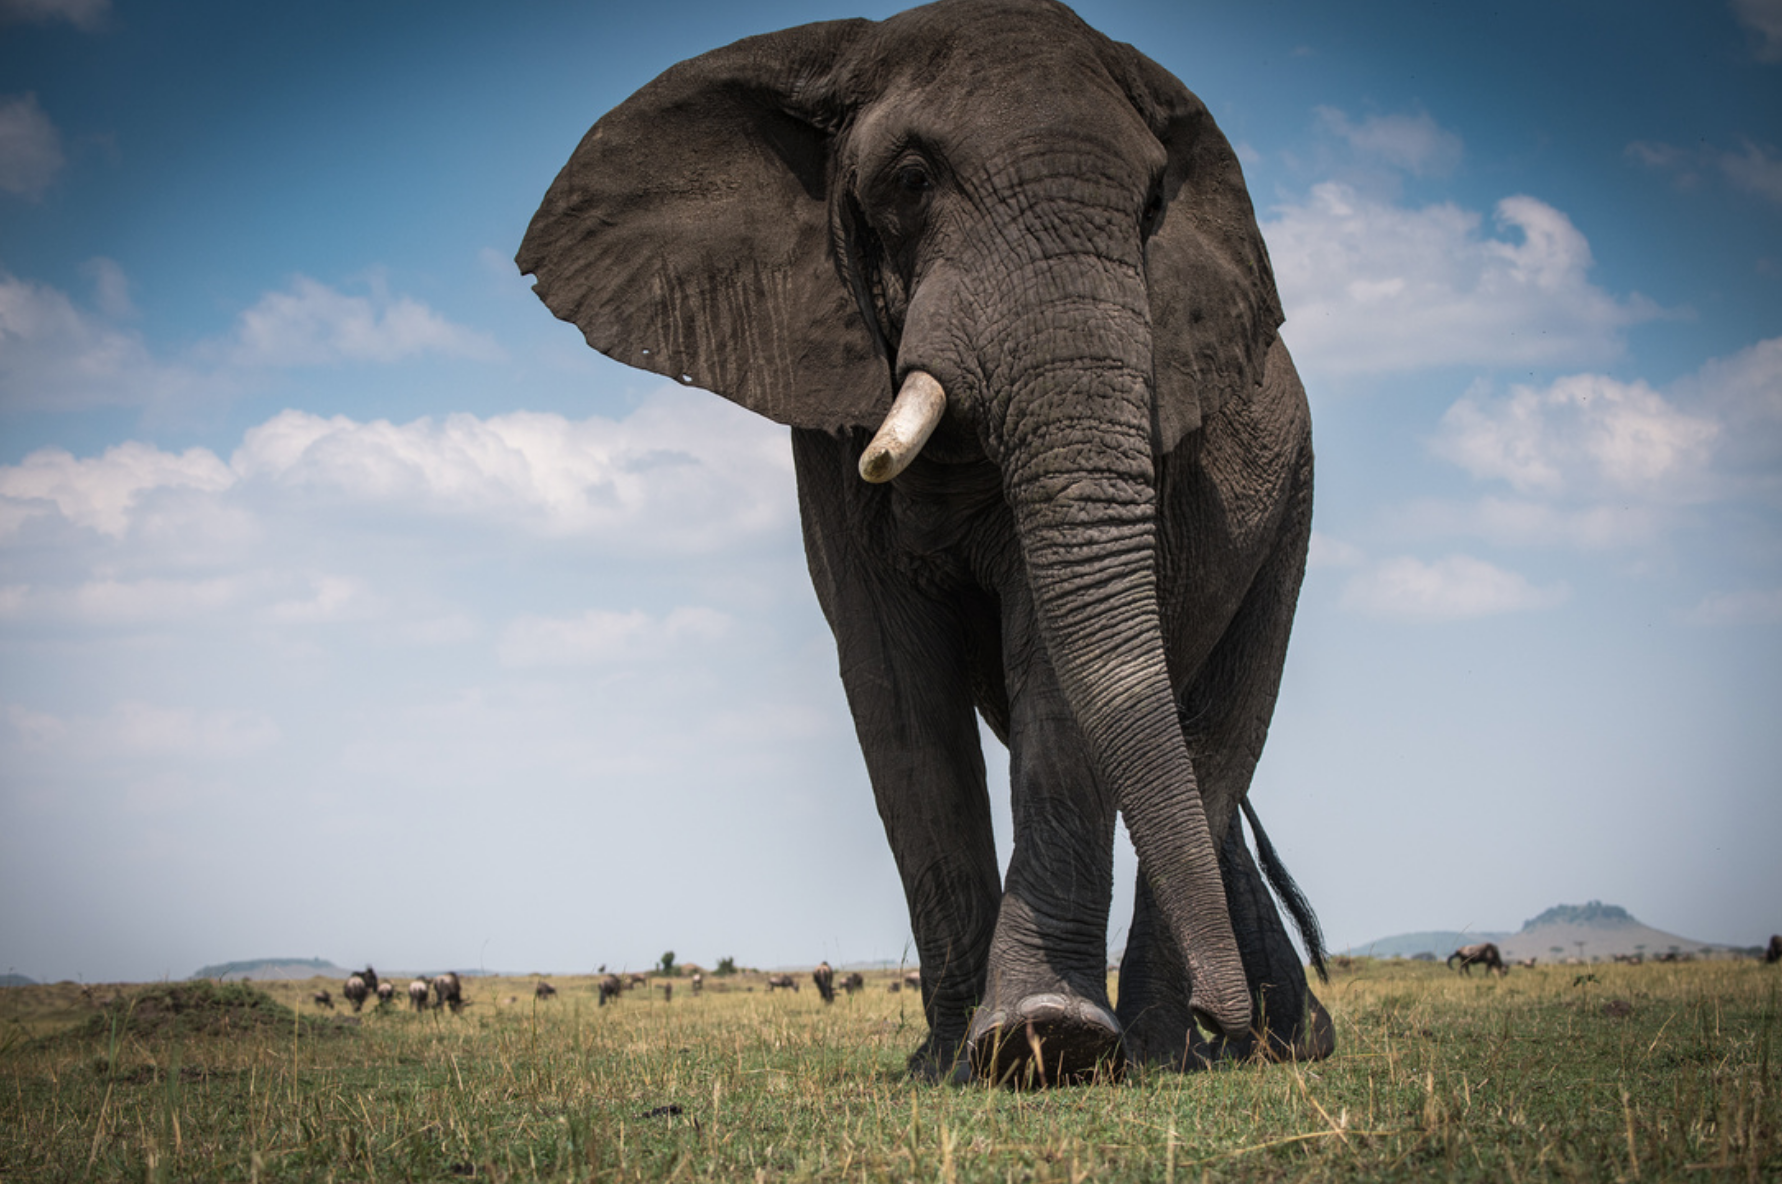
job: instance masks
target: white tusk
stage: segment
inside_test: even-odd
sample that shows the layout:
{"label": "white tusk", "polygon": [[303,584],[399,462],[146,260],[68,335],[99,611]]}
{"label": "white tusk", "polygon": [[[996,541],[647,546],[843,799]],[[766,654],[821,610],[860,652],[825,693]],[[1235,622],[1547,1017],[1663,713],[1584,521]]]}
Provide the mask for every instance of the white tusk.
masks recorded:
{"label": "white tusk", "polygon": [[946,398],[941,384],[925,371],[913,370],[906,378],[886,418],[859,461],[859,473],[868,482],[881,483],[891,480],[904,470],[919,452],[939,423],[945,410]]}

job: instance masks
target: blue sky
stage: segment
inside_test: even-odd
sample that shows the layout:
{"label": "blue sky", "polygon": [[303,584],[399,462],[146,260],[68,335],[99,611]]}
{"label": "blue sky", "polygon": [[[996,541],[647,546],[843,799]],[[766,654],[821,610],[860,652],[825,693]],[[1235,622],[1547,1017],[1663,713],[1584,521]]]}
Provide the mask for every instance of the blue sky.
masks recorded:
{"label": "blue sky", "polygon": [[[546,312],[510,263],[533,207],[589,123],[671,63],[757,31],[896,8],[800,3],[238,5],[107,0],[0,0],[0,964],[37,978],[146,979],[268,953],[410,968],[451,965],[562,972],[729,955],[759,966],[899,957],[908,926],[801,557],[785,432],[719,400],[607,362]],[[1782,4],[1134,3],[1081,3],[1087,21],[1153,56],[1203,96],[1240,152],[1284,296],[1286,333],[1313,400],[1319,469],[1314,549],[1280,705],[1253,795],[1337,948],[1408,929],[1510,929],[1554,903],[1601,898],[1687,937],[1752,945],[1782,927],[1782,728]],[[1128,857],[1109,930],[1118,946],[1130,904]]]}

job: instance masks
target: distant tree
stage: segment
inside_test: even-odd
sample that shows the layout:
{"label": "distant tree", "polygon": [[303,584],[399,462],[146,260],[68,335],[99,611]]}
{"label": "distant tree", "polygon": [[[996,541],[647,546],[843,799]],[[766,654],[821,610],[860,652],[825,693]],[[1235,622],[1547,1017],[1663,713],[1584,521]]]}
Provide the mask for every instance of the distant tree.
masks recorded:
{"label": "distant tree", "polygon": [[734,957],[726,956],[719,959],[714,974],[721,977],[734,975],[736,971],[735,961]]}
{"label": "distant tree", "polygon": [[1549,947],[1551,953],[1556,956],[1563,955],[1564,951],[1563,946],[1557,945]]}
{"label": "distant tree", "polygon": [[675,953],[670,949],[662,955],[658,964],[658,970],[662,975],[671,977],[676,974],[675,961]]}

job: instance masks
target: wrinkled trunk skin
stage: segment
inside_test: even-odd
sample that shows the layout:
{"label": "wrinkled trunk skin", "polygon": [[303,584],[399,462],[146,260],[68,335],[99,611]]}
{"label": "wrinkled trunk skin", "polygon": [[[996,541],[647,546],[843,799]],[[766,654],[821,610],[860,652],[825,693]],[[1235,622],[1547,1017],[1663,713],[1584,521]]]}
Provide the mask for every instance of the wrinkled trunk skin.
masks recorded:
{"label": "wrinkled trunk skin", "polygon": [[[1031,600],[1031,639],[1009,629],[1017,833],[984,1001],[970,1035],[973,1068],[994,1080],[1039,1067],[1041,1080],[1081,1079],[1095,1062],[1118,1064],[1120,1028],[1108,1007],[1103,977],[1106,908],[1111,889],[1111,809],[1123,813],[1164,924],[1186,957],[1192,1012],[1223,1033],[1247,1032],[1251,1005],[1212,841],[1171,688],[1158,601],[1156,461],[1152,453],[1149,330],[1142,274],[1136,262],[1053,254],[1012,284],[1016,290],[1045,292],[1050,301],[1000,325],[1007,338],[1029,347],[1002,367],[987,367],[987,404],[978,424],[991,460],[1000,466]],[[1109,811],[1052,819],[1051,839],[1100,845],[1096,854],[1034,853],[1035,877],[1024,875],[1022,806],[1034,789],[1022,785],[1021,694],[1040,700],[1048,691],[1066,706],[1088,769],[1075,771],[1081,796],[1105,795]],[[1082,891],[1057,893],[1049,881],[1074,860],[1085,865]],[[1125,271],[1130,281],[1109,295],[1108,272]],[[919,295],[912,326],[925,320]]]}

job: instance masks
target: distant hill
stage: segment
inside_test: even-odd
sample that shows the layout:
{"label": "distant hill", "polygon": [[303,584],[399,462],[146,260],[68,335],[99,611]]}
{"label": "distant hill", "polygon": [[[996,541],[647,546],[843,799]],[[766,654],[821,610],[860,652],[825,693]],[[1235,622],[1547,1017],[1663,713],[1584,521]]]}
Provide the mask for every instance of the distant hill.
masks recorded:
{"label": "distant hill", "polygon": [[1649,957],[1671,952],[1697,954],[1730,951],[1729,947],[1679,936],[1644,925],[1621,907],[1592,900],[1582,905],[1557,905],[1528,920],[1517,932],[1465,931],[1426,931],[1383,938],[1352,949],[1353,954],[1381,957],[1414,957],[1422,952],[1443,959],[1460,946],[1485,941],[1495,942],[1506,959],[1519,960],[1533,957],[1543,961],[1610,958],[1614,955],[1642,953]]}
{"label": "distant hill", "polygon": [[27,976],[10,972],[0,976],[0,987],[14,987],[35,985],[35,981]]}
{"label": "distant hill", "polygon": [[239,980],[247,978],[267,980],[305,979],[313,977],[345,977],[352,972],[323,959],[263,958],[244,961],[236,961],[202,967],[189,977],[196,979]]}

